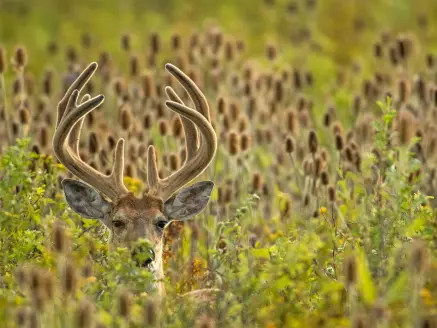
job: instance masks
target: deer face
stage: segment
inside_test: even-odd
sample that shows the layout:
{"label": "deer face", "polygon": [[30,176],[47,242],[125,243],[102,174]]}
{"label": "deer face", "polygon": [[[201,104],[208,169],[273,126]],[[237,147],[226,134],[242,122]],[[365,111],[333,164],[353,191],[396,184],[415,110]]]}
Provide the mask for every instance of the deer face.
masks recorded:
{"label": "deer face", "polygon": [[165,202],[160,198],[146,194],[140,199],[130,193],[114,203],[105,200],[96,190],[82,182],[66,178],[62,183],[66,199],[71,208],[82,217],[101,220],[110,231],[109,245],[111,249],[118,247],[126,247],[131,250],[133,256],[146,251],[137,246],[138,239],[147,239],[154,245],[147,257],[140,256],[147,259],[137,265],[149,267],[156,270],[155,265],[160,266],[155,260],[160,259],[162,252],[162,239],[165,227],[173,220],[186,220],[202,211],[208,203],[214,184],[210,181],[203,181],[183,189]]}

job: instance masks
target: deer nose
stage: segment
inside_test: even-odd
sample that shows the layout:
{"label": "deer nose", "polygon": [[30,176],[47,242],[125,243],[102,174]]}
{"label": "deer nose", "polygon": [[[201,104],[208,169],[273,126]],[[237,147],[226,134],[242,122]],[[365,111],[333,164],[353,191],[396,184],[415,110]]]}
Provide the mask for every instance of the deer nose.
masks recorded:
{"label": "deer nose", "polygon": [[150,248],[140,247],[136,247],[132,252],[132,256],[135,260],[138,266],[146,268],[150,268],[151,265],[155,259],[155,254],[154,250]]}

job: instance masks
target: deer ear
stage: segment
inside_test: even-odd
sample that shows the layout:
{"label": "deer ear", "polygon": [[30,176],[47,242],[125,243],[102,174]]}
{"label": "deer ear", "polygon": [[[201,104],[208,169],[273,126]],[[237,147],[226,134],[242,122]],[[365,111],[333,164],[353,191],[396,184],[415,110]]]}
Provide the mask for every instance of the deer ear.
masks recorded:
{"label": "deer ear", "polygon": [[84,183],[76,180],[68,179],[63,179],[62,184],[66,200],[73,210],[84,218],[88,218],[104,220],[106,214],[110,211],[111,203],[105,200],[96,190]]}
{"label": "deer ear", "polygon": [[194,184],[181,190],[181,191],[174,195],[164,203],[164,215],[170,220],[186,220],[201,212],[205,208],[209,201],[214,185],[213,181],[203,181]]}

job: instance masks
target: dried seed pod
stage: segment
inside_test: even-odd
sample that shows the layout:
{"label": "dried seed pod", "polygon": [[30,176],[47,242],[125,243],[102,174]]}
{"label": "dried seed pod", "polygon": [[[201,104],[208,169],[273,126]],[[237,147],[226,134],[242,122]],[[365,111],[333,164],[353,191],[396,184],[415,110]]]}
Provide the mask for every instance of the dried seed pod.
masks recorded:
{"label": "dried seed pod", "polygon": [[88,149],[90,154],[96,154],[99,150],[99,144],[98,139],[96,133],[92,131],[89,135],[88,140]]}
{"label": "dried seed pod", "polygon": [[309,132],[308,141],[308,148],[312,154],[315,154],[317,152],[318,148],[318,141],[317,136],[314,130],[312,130]]}
{"label": "dried seed pod", "polygon": [[130,57],[129,65],[130,67],[130,75],[133,77],[139,76],[138,75],[140,71],[140,65],[138,56],[136,54],[132,54]]}
{"label": "dried seed pod", "polygon": [[251,139],[250,135],[245,132],[241,134],[241,139],[240,137],[241,145],[241,150],[244,152],[248,151],[250,149],[251,145]]}
{"label": "dried seed pod", "polygon": [[80,302],[76,311],[75,319],[77,328],[78,327],[85,328],[89,328],[93,326],[93,303],[86,299],[82,299]]}
{"label": "dried seed pod", "polygon": [[121,48],[126,51],[130,51],[131,49],[131,37],[130,35],[126,33],[121,36]]}
{"label": "dried seed pod", "polygon": [[228,150],[231,155],[237,155],[240,151],[240,143],[239,141],[240,137],[236,132],[232,131],[228,133]]}
{"label": "dried seed pod", "polygon": [[152,33],[150,36],[150,47],[152,54],[157,54],[160,50],[160,43],[159,34],[155,33]]}
{"label": "dried seed pod", "polygon": [[144,318],[143,323],[144,323],[146,327],[155,327],[157,324],[159,315],[158,310],[158,308],[155,303],[151,300],[147,300],[144,306],[143,316]]}
{"label": "dried seed pod", "polygon": [[345,259],[344,266],[344,272],[346,285],[349,287],[355,285],[357,282],[358,274],[357,261],[355,257],[355,256],[350,255]]}
{"label": "dried seed pod", "polygon": [[18,117],[19,115],[19,123],[22,125],[26,125],[30,124],[31,117],[30,113],[28,109],[24,107],[21,107],[19,110]]}
{"label": "dried seed pod", "polygon": [[62,288],[64,292],[68,295],[72,295],[74,292],[76,288],[77,282],[76,271],[73,264],[69,261],[63,266],[62,278],[61,283],[62,281]]}
{"label": "dried seed pod", "polygon": [[286,121],[286,128],[288,132],[294,135],[298,134],[299,126],[297,115],[295,111],[291,110],[287,112]]}
{"label": "dried seed pod", "polygon": [[127,290],[123,289],[120,294],[119,296],[118,303],[118,311],[119,315],[125,319],[129,317],[131,311],[132,301],[132,297],[130,293]]}
{"label": "dried seed pod", "polygon": [[170,154],[169,159],[169,166],[172,171],[175,171],[179,169],[180,165],[180,157],[176,154],[172,153],[174,154]]}
{"label": "dried seed pod", "polygon": [[322,171],[320,174],[320,179],[323,185],[327,186],[329,183],[329,175],[326,171]]}
{"label": "dried seed pod", "polygon": [[14,61],[18,69],[24,69],[27,64],[28,58],[26,49],[22,46],[20,46],[15,49],[14,57]]}
{"label": "dried seed pod", "polygon": [[121,108],[120,112],[121,118],[121,126],[124,131],[128,131],[132,124],[132,114],[130,106],[126,105],[123,105]]}
{"label": "dried seed pod", "polygon": [[422,274],[427,270],[429,263],[429,253],[427,248],[424,242],[420,240],[414,240],[411,246],[411,250],[410,261],[412,270],[417,274]]}
{"label": "dried seed pod", "polygon": [[290,136],[288,136],[285,141],[285,149],[287,153],[292,154],[294,151],[295,146],[294,148],[295,143],[293,138]]}
{"label": "dried seed pod", "polygon": [[403,79],[399,81],[399,101],[402,103],[406,103],[410,95],[411,91],[411,87],[409,81],[405,79]]}
{"label": "dried seed pod", "polygon": [[336,134],[335,137],[335,144],[337,151],[342,151],[344,147],[344,141],[343,137],[340,134]]}
{"label": "dried seed pod", "polygon": [[56,223],[54,228],[53,235],[53,239],[55,251],[59,253],[63,253],[66,249],[66,245],[67,243],[66,238],[65,231],[61,224],[57,223]]}
{"label": "dried seed pod", "polygon": [[335,186],[331,185],[328,188],[328,200],[332,203],[336,201],[336,193]]}
{"label": "dried seed pod", "polygon": [[375,58],[380,59],[383,57],[383,47],[381,43],[380,42],[376,42],[374,45],[373,50],[374,48],[374,54]]}
{"label": "dried seed pod", "polygon": [[168,133],[168,124],[167,120],[163,119],[160,119],[158,123],[159,128],[159,132],[161,136],[166,136]]}
{"label": "dried seed pod", "polygon": [[411,112],[406,110],[401,110],[398,117],[399,127],[398,126],[399,132],[399,140],[401,145],[407,145],[412,138],[416,135],[416,133],[414,125],[414,118]]}

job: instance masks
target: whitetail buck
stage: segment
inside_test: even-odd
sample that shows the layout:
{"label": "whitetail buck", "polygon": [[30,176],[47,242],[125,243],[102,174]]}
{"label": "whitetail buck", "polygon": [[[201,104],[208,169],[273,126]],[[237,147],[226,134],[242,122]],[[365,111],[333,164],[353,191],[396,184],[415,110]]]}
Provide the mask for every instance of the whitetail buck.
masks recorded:
{"label": "whitetail buck", "polygon": [[79,102],[79,94],[97,69],[97,63],[91,63],[71,85],[57,107],[58,114],[55,134],[53,140],[54,153],[60,162],[73,174],[84,182],[64,178],[62,182],[66,199],[71,208],[83,217],[101,220],[110,231],[110,249],[114,247],[129,247],[133,254],[141,250],[135,249],[135,243],[140,238],[148,239],[154,244],[150,259],[138,265],[146,266],[154,273],[160,293],[164,295],[162,254],[164,229],[172,220],[186,220],[197,214],[205,208],[209,200],[214,184],[210,181],[199,182],[181,190],[187,183],[198,176],[208,167],[215,155],[217,147],[217,138],[210,121],[209,108],[205,97],[193,81],[175,66],[168,63],[165,67],[180,83],[188,93],[195,105],[196,110],[186,106],[171,87],[166,87],[166,93],[170,100],[166,101],[166,106],[180,115],[183,124],[185,136],[186,158],[184,165],[177,171],[163,179],[159,178],[155,150],[154,146],[149,146],[147,156],[147,167],[148,191],[143,193],[141,198],[134,196],[123,183],[124,158],[124,140],[120,138],[116,145],[112,172],[109,176],[102,174],[83,161],[79,155],[79,140],[84,117],[104,101],[103,94],[92,98],[86,94]]}

